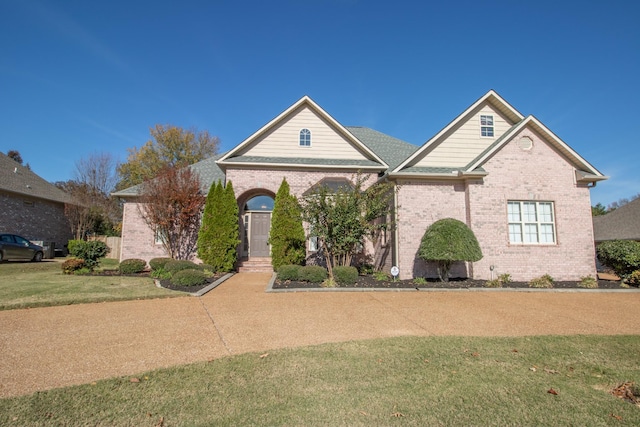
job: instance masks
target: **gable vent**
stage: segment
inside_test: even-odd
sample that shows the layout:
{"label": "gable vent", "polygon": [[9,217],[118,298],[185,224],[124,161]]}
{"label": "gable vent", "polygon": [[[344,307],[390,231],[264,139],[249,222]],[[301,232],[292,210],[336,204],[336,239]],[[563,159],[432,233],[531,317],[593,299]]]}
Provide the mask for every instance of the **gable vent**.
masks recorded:
{"label": "gable vent", "polygon": [[527,136],[523,136],[525,137],[520,138],[517,142],[518,147],[523,150],[528,150],[532,149],[533,145],[533,142],[531,138]]}

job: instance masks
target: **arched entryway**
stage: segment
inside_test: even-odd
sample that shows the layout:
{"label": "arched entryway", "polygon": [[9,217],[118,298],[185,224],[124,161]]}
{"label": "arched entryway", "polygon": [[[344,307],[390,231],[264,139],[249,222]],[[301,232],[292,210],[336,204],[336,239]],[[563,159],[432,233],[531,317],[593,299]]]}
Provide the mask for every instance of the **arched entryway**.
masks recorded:
{"label": "arched entryway", "polygon": [[242,198],[246,200],[240,205],[241,233],[242,239],[240,252],[243,259],[270,257],[270,246],[268,242],[274,198],[271,194],[262,193],[257,193],[249,194]]}

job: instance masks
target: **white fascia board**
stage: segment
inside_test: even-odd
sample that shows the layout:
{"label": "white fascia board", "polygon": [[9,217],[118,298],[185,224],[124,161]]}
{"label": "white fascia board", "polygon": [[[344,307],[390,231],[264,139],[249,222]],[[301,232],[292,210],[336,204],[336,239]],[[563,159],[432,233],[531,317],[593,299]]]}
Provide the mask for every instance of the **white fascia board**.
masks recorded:
{"label": "white fascia board", "polygon": [[521,121],[524,117],[520,112],[513,107],[501,97],[493,90],[489,90],[485,95],[480,98],[458,116],[439,132],[397,167],[391,172],[393,173],[397,172],[404,168],[425,151],[434,144],[439,141],[441,137],[467,117],[470,113],[480,105],[491,98],[495,99],[494,104],[501,105]]}
{"label": "white fascia board", "polygon": [[495,146],[488,152],[478,159],[465,170],[465,172],[470,172],[474,170],[481,165],[490,157],[496,152],[503,147],[506,143],[510,141],[512,137],[524,127],[528,121],[531,116],[530,115],[527,119],[522,121],[519,125],[514,128],[510,129],[502,138],[503,138],[501,142]]}
{"label": "white fascia board", "polygon": [[305,95],[292,105],[247,138],[230,151],[225,155],[218,160],[217,163],[223,163],[225,159],[233,156],[237,152],[241,151],[245,147],[252,143],[255,139],[264,133],[298,107],[305,102],[310,101],[309,97]]}
{"label": "white fascia board", "polygon": [[574,162],[582,164],[586,169],[594,175],[600,177],[604,177],[604,175],[600,172],[593,166],[575,151],[566,143],[556,135],[543,124],[534,116],[529,116],[533,124],[549,136],[551,138],[545,138],[550,142],[556,145],[563,150],[569,153],[571,157],[573,157]]}

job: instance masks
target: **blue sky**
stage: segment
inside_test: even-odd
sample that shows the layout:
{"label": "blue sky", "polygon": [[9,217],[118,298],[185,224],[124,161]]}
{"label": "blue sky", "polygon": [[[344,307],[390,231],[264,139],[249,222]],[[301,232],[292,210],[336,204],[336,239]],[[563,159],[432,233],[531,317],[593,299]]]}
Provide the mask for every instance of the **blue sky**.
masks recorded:
{"label": "blue sky", "polygon": [[524,115],[533,114],[609,178],[592,190],[592,203],[608,203],[640,193],[640,171],[637,146],[640,141],[640,1],[459,1],[455,2],[334,0],[264,1],[65,1],[0,0],[0,152],[17,148],[36,173],[50,181],[71,179],[76,161],[93,153],[108,152],[124,162],[128,148],[143,145],[149,138],[149,128],[158,123],[200,128],[220,137],[223,151],[233,147],[304,95],[309,95],[343,125],[368,126],[414,144],[422,144],[490,89],[494,89]]}

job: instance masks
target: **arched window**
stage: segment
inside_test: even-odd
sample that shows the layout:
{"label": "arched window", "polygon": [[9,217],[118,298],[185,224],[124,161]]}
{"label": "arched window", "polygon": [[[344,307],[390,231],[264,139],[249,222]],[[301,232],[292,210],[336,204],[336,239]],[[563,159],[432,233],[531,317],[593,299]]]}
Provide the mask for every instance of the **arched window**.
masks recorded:
{"label": "arched window", "polygon": [[274,199],[269,196],[265,195],[259,195],[261,196],[256,196],[247,201],[244,207],[244,211],[272,211],[274,204]]}
{"label": "arched window", "polygon": [[308,129],[304,128],[300,130],[299,137],[299,145],[302,147],[310,147],[311,145],[311,131]]}

